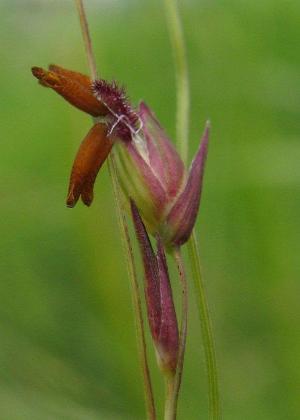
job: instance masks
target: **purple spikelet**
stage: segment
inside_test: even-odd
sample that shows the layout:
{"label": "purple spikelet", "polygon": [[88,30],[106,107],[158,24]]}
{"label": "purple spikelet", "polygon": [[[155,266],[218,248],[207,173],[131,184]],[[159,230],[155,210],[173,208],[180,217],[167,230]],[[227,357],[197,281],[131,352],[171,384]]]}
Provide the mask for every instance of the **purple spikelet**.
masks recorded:
{"label": "purple spikelet", "polygon": [[95,81],[93,84],[93,90],[95,97],[107,107],[110,113],[111,120],[108,127],[109,135],[113,135],[115,137],[119,137],[125,141],[130,141],[132,134],[137,132],[139,124],[139,118],[137,113],[135,112],[130,103],[123,87],[119,87],[115,81],[109,82],[101,79]]}
{"label": "purple spikelet", "polygon": [[148,315],[148,319],[157,354],[159,365],[162,370],[174,374],[176,370],[179,341],[178,327],[175,308],[172,293],[164,247],[161,238],[157,235],[157,253],[154,252],[149,237],[142,219],[136,206],[132,198],[130,202],[135,231],[137,236],[143,261],[145,284],[145,295]]}

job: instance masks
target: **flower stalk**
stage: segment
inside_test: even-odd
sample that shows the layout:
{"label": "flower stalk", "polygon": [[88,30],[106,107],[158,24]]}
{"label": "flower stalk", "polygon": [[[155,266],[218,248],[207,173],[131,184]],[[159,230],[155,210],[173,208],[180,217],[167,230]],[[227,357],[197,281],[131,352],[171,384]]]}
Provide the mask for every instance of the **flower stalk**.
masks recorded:
{"label": "flower stalk", "polygon": [[165,397],[164,416],[164,420],[175,420],[173,419],[177,417],[176,416],[177,400],[175,405],[174,403],[175,387],[175,376],[174,376],[168,375],[170,376],[165,376]]}

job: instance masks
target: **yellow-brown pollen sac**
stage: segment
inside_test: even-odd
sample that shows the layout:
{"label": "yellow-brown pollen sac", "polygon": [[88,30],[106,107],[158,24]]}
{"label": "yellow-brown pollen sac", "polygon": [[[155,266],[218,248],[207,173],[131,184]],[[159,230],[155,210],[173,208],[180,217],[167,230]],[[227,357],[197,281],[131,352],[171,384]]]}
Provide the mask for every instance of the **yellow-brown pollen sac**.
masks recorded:
{"label": "yellow-brown pollen sac", "polygon": [[74,207],[80,196],[84,204],[88,206],[93,202],[93,188],[96,177],[102,165],[106,159],[113,145],[113,142],[107,138],[107,128],[105,124],[97,123],[91,129],[82,142],[80,146],[74,161],[71,173],[67,200],[66,203],[68,207]]}
{"label": "yellow-brown pollen sac", "polygon": [[65,69],[56,65],[50,65],[48,70],[38,67],[32,67],[32,73],[39,81],[42,86],[49,87],[53,89],[71,104],[81,110],[95,117],[108,115],[108,111],[104,104],[96,99],[92,91],[92,83],[89,77],[80,73]]}

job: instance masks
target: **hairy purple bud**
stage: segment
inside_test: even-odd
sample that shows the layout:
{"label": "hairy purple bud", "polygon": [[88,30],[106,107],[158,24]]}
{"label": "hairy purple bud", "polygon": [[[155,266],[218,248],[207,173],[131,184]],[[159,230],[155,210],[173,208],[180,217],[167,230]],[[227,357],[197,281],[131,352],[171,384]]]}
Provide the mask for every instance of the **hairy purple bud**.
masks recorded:
{"label": "hairy purple bud", "polygon": [[139,118],[137,114],[133,109],[126,95],[124,87],[119,87],[115,81],[110,83],[102,79],[94,81],[93,86],[93,91],[96,99],[108,109],[110,119],[108,123],[108,131],[109,135],[119,138],[124,141],[130,141],[133,134],[137,132],[139,123]]}

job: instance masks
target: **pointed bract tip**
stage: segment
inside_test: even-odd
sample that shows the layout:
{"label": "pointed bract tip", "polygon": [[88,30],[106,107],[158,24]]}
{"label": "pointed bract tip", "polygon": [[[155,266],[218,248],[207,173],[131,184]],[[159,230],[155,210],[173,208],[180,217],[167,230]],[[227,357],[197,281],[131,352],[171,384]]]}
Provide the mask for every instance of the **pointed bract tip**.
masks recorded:
{"label": "pointed bract tip", "polygon": [[[210,120],[206,120],[204,131],[201,138],[200,145],[198,152],[199,154],[200,149],[204,147],[205,148],[207,148],[209,140],[210,132],[211,128],[211,124]],[[197,156],[198,155],[196,155],[195,160]]]}
{"label": "pointed bract tip", "polygon": [[141,113],[146,112],[151,112],[150,109],[144,101],[142,101],[139,103],[139,107],[138,108]]}
{"label": "pointed bract tip", "polygon": [[205,164],[209,141],[211,126],[209,119],[206,123],[204,131],[201,139],[200,146],[196,155],[191,165],[198,164],[202,167],[202,171],[204,170],[204,166]]}
{"label": "pointed bract tip", "polygon": [[199,208],[201,196],[205,166],[208,149],[210,124],[206,122],[206,126],[202,136],[200,145],[191,165],[185,186],[181,193],[177,198],[167,217],[170,235],[169,242],[174,246],[181,246],[188,240],[192,232],[197,216]]}

